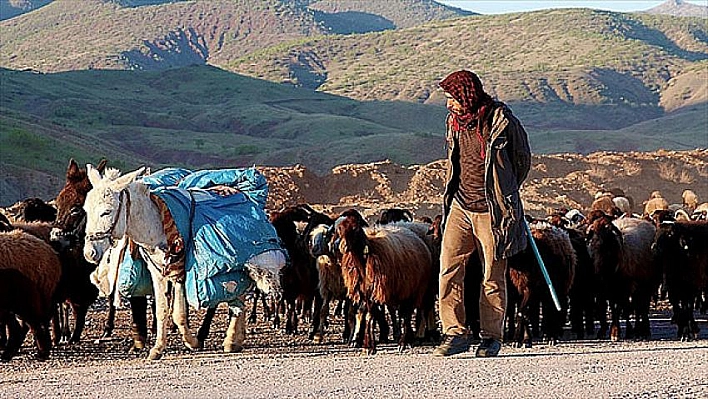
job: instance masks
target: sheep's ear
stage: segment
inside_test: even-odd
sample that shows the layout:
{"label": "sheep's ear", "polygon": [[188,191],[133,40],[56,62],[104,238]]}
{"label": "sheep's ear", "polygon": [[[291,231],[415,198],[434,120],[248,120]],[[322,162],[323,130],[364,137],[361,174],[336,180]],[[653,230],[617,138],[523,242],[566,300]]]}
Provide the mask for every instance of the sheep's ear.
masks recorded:
{"label": "sheep's ear", "polygon": [[97,169],[94,168],[92,164],[87,164],[86,167],[88,177],[90,182],[94,187],[98,185],[101,181],[102,177],[100,173]]}
{"label": "sheep's ear", "polygon": [[145,167],[140,167],[140,168],[116,179],[113,185],[117,190],[121,190],[134,181],[140,176],[142,175],[145,170]]}

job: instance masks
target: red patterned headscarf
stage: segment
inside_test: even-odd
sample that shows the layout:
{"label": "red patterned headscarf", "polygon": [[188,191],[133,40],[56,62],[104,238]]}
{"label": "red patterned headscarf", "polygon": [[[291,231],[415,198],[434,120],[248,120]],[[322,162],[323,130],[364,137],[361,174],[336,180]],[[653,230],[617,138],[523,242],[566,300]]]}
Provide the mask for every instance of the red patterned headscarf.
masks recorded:
{"label": "red patterned headscarf", "polygon": [[493,101],[490,95],[484,92],[482,84],[478,76],[472,72],[465,70],[461,70],[452,73],[440,82],[439,85],[445,92],[450,94],[454,99],[462,105],[464,111],[462,115],[452,114],[453,123],[458,130],[460,127],[469,125],[470,122],[479,116],[485,114],[488,107]]}

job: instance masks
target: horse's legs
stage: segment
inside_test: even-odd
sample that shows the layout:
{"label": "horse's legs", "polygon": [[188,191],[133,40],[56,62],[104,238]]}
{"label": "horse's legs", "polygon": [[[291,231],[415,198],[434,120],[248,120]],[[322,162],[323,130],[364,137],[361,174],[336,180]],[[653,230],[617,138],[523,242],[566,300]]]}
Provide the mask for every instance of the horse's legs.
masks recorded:
{"label": "horse's legs", "polygon": [[149,269],[151,274],[155,298],[156,310],[155,312],[158,323],[157,324],[157,330],[154,344],[149,353],[148,358],[150,360],[157,360],[161,358],[166,346],[167,327],[168,317],[167,280],[157,268],[151,267]]}
{"label": "horse's legs", "polygon": [[[116,309],[114,302],[114,298],[112,294],[108,299],[108,314],[106,318],[103,331],[102,338],[107,338],[111,336],[114,328],[115,315]],[[117,293],[114,295],[118,295]]]}
{"label": "horse's legs", "polygon": [[235,353],[243,350],[243,344],[245,340],[245,314],[241,308],[232,308],[230,305],[229,310],[229,316],[230,318],[229,325],[226,336],[223,342],[224,352],[227,353]]}
{"label": "horse's legs", "polygon": [[133,345],[131,350],[136,351],[144,349],[147,341],[147,298],[143,296],[135,296],[128,299],[130,304],[132,320],[131,330],[133,339]]}
{"label": "horse's legs", "polygon": [[185,292],[184,283],[178,282],[173,282],[174,292],[174,298],[173,320],[182,336],[183,341],[188,348],[193,349],[197,349],[201,347],[201,343],[199,341],[191,332],[188,326],[188,321],[187,319],[188,311]]}
{"label": "horse's legs", "polygon": [[75,321],[73,332],[69,340],[70,344],[78,343],[85,326],[86,317],[88,310],[88,306],[85,304],[75,303],[77,304],[71,304],[71,308],[74,315]]}
{"label": "horse's legs", "polygon": [[216,312],[217,306],[207,308],[204,318],[200,327],[197,334],[197,338],[202,346],[203,347],[204,343],[206,340],[210,331],[210,327]]}

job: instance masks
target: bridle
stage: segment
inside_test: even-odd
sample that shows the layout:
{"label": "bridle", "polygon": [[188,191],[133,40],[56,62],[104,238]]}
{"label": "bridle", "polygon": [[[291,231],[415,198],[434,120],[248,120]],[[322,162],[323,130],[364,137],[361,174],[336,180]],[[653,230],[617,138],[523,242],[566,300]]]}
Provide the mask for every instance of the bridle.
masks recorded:
{"label": "bridle", "polygon": [[87,233],[85,238],[87,242],[88,241],[93,242],[108,239],[111,246],[113,245],[113,232],[117,224],[118,220],[120,216],[123,205],[123,195],[125,194],[126,209],[125,216],[126,227],[127,229],[128,218],[130,206],[130,194],[125,188],[119,192],[119,200],[118,209],[112,222],[108,229],[104,231],[95,233]]}

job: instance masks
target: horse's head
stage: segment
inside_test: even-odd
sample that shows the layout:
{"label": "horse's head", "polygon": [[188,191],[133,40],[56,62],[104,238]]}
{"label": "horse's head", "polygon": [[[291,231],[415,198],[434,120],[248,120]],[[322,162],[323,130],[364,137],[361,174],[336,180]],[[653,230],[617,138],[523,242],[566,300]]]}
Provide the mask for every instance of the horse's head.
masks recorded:
{"label": "horse's head", "polygon": [[121,177],[118,170],[109,168],[104,176],[89,163],[86,170],[92,189],[87,193],[83,208],[86,214],[86,234],[84,248],[84,256],[89,262],[98,263],[105,252],[112,244],[114,239],[120,238],[125,234],[127,225],[129,195],[128,190],[129,184],[135,181],[144,171],[142,167]]}
{"label": "horse's head", "polygon": [[[87,193],[92,187],[85,169],[79,168],[77,162],[72,158],[69,162],[66,174],[66,181],[64,186],[55,200],[55,205],[57,209],[57,216],[52,230],[50,234],[51,240],[60,243],[63,247],[83,240],[85,229],[85,224],[86,214],[83,209],[84,204]],[[107,161],[103,158],[96,169],[102,174]]]}

